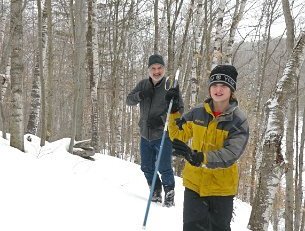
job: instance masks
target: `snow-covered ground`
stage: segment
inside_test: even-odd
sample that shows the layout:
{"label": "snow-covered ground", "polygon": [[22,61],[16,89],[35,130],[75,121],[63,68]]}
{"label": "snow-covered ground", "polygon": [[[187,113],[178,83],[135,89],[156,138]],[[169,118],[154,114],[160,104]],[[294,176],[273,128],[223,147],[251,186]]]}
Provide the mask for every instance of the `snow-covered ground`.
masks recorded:
{"label": "snow-covered ground", "polygon": [[[149,192],[146,182],[139,165],[121,160],[107,155],[98,154],[94,155],[95,161],[91,161],[70,154],[66,151],[70,140],[66,138],[47,144],[41,149],[39,145],[40,141],[38,137],[32,136],[32,142],[25,140],[25,146],[26,154],[9,146],[9,142],[0,137],[0,179],[1,184],[0,193],[0,230],[7,231],[71,231],[115,231],[128,230],[132,231],[143,230],[143,224]],[[175,206],[171,208],[163,207],[159,204],[151,204],[146,225],[146,230],[153,231],[182,231],[183,189],[181,178],[176,177],[176,189]],[[232,231],[246,231],[251,208],[248,204],[235,200],[234,218],[231,224]]]}

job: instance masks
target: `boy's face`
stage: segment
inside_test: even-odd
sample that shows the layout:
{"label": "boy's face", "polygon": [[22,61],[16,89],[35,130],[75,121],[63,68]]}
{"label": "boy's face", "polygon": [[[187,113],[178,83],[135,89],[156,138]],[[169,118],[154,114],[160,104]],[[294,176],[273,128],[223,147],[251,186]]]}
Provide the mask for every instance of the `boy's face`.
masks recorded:
{"label": "boy's face", "polygon": [[160,81],[164,76],[165,72],[165,67],[163,65],[159,64],[152,64],[149,68],[149,75],[155,83]]}
{"label": "boy's face", "polygon": [[227,85],[220,83],[215,83],[210,86],[210,95],[213,100],[214,101],[218,103],[224,102],[228,102],[230,100],[231,94],[231,90]]}

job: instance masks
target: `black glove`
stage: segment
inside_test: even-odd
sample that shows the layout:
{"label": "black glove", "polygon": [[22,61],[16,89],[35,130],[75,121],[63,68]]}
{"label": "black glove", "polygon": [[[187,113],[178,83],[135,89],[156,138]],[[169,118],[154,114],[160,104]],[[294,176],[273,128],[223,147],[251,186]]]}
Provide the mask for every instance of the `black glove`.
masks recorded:
{"label": "black glove", "polygon": [[152,98],[154,92],[153,88],[148,88],[144,90],[139,93],[139,96],[142,101],[144,98]]}
{"label": "black glove", "polygon": [[170,88],[167,92],[165,96],[165,100],[166,100],[168,105],[169,105],[171,100],[173,99],[173,105],[172,103],[171,113],[175,113],[175,112],[179,111],[180,107],[179,102],[179,85],[178,85],[174,88]]}
{"label": "black glove", "polygon": [[177,139],[174,139],[172,143],[173,145],[173,150],[174,148],[173,155],[176,156],[181,156],[185,158],[191,165],[198,167],[200,166],[204,159],[203,153],[202,152],[192,151],[188,146],[188,145],[181,141]]}
{"label": "black glove", "polygon": [[164,123],[161,117],[159,116],[157,117],[148,118],[147,123],[147,127],[153,129],[157,128],[164,125]]}

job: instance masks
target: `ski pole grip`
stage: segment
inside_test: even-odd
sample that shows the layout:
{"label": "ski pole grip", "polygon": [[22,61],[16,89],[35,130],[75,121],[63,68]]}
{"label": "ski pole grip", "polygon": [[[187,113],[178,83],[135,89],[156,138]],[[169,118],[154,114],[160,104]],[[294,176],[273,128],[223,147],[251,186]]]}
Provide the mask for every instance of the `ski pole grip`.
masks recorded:
{"label": "ski pole grip", "polygon": [[175,75],[174,83],[174,87],[178,86],[177,85],[180,72],[180,71],[178,68]]}

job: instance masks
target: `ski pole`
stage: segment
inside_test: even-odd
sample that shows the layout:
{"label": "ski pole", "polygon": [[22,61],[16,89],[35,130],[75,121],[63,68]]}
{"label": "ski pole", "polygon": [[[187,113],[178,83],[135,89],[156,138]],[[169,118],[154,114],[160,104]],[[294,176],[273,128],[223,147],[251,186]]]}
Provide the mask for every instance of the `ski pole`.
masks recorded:
{"label": "ski pole", "polygon": [[[168,126],[168,122],[171,111],[172,106],[173,102],[173,99],[171,99],[168,109],[167,113],[166,120],[162,137],[160,147],[158,154],[157,160],[155,165],[155,169],[154,173],[151,187],[150,192],[149,198],[147,204],[145,215],[143,223],[143,229],[147,228],[146,227],[147,220],[151,202],[153,193],[154,191],[157,175],[158,170],[162,154],[164,142],[165,139]],[[180,72],[178,68],[175,75],[174,86],[175,88],[176,86],[178,81],[179,73]]]}

